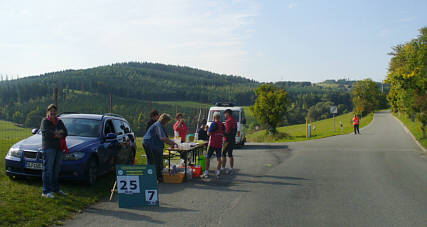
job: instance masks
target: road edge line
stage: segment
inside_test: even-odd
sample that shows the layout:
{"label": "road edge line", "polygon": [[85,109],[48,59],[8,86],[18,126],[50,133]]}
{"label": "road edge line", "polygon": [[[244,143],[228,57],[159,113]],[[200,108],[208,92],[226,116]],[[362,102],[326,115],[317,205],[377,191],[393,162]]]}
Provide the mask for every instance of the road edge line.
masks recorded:
{"label": "road edge line", "polygon": [[399,122],[404,129],[405,131],[412,139],[417,145],[422,152],[427,153],[427,149],[424,148],[415,137],[402,121],[395,116],[390,112],[391,116]]}

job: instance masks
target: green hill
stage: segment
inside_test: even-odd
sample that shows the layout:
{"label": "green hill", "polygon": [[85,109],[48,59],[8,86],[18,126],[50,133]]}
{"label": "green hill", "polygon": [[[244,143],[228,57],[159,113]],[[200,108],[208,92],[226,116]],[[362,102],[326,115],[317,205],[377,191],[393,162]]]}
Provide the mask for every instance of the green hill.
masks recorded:
{"label": "green hill", "polygon": [[[58,88],[58,102],[61,112],[66,111],[88,113],[102,113],[109,112],[109,94],[113,96],[113,105],[112,112],[125,116],[139,136],[145,132],[145,123],[148,119],[148,114],[153,108],[173,115],[177,112],[183,112],[191,129],[195,131],[196,121],[201,108],[204,117],[208,107],[219,101],[232,101],[241,106],[249,106],[253,104],[255,97],[254,90],[262,83],[238,76],[218,74],[188,67],[149,63],[130,62],[77,70],[67,70],[55,72],[13,80],[9,80],[2,76],[0,83],[0,119],[11,121],[29,127],[37,127],[47,105],[53,102],[52,96],[54,88]],[[350,86],[319,86],[310,82],[298,82],[282,81],[274,84],[287,90],[292,103],[281,125],[290,125],[305,122],[305,118],[309,112],[314,120],[324,119],[327,114],[329,106],[338,105],[339,114],[348,112],[352,110],[351,92]],[[247,120],[251,128],[256,125],[255,119],[251,118]],[[349,81],[338,81],[347,85],[353,83]]]}

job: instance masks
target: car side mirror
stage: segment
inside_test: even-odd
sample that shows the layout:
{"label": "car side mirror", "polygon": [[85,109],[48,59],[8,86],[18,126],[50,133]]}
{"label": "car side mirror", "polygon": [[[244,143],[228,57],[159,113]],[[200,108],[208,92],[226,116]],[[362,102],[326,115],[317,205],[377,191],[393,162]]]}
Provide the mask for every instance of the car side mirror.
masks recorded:
{"label": "car side mirror", "polygon": [[32,130],[32,134],[35,134],[33,135],[38,134],[36,133],[40,130],[35,128],[33,129]]}
{"label": "car side mirror", "polygon": [[242,120],[242,124],[246,124],[246,119],[244,117]]}
{"label": "car side mirror", "polygon": [[116,139],[117,137],[118,136],[114,133],[108,133],[105,137],[105,139],[111,139],[109,140],[113,139]]}

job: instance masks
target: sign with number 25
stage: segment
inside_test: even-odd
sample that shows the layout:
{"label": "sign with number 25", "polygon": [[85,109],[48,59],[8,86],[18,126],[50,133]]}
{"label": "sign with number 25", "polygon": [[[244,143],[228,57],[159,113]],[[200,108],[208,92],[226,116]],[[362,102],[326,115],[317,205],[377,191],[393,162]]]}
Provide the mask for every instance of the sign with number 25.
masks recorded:
{"label": "sign with number 25", "polygon": [[140,193],[139,180],[139,176],[117,176],[118,184],[118,193],[123,193],[127,194]]}

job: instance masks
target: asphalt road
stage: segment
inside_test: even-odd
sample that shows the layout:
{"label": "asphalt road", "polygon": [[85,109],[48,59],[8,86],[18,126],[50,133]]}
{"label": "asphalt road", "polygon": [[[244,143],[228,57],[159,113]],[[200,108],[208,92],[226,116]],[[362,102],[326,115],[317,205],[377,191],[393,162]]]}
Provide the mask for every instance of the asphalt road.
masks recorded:
{"label": "asphalt road", "polygon": [[281,144],[250,144],[244,149],[235,151],[237,173],[219,180],[213,179],[206,182],[197,180],[178,185],[160,184],[160,208],[119,209],[117,202],[101,202],[93,206],[72,220],[65,222],[66,226],[149,226],[153,225],[184,226],[412,226],[427,226],[427,160],[396,119],[388,113],[377,113],[372,123],[361,131],[361,135],[345,135],[304,142]]}

